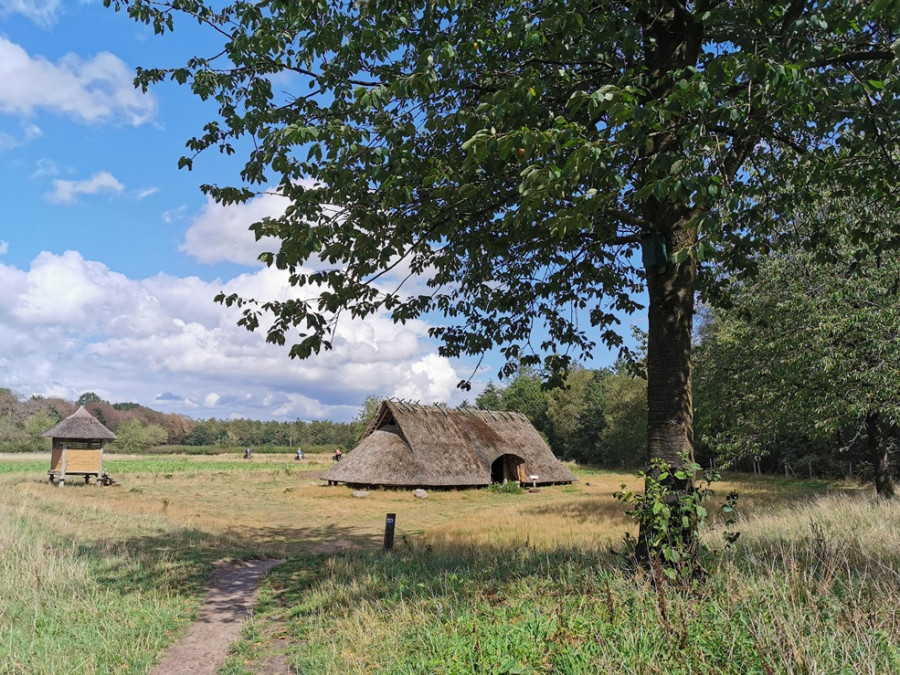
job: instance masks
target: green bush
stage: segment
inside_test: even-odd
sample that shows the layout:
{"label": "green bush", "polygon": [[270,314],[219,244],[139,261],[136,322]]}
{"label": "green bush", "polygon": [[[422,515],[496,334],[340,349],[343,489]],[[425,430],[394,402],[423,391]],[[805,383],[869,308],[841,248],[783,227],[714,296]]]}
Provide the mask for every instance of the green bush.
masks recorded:
{"label": "green bush", "polygon": [[510,481],[504,483],[494,483],[488,488],[491,492],[501,494],[523,494],[524,490],[518,482]]}
{"label": "green bush", "polygon": [[[671,467],[661,459],[652,460],[650,468],[637,474],[644,480],[644,494],[627,491],[625,483],[614,495],[621,503],[632,506],[626,513],[640,525],[637,539],[629,532],[625,538],[625,554],[634,561],[663,572],[670,581],[684,583],[702,574],[700,533],[705,529],[708,512],[704,504],[712,494],[711,484],[721,477],[715,469],[705,471],[701,480],[694,479],[701,467],[685,457],[679,467]],[[722,509],[729,526],[733,521],[733,509],[738,497],[733,491],[727,497]],[[740,534],[726,530],[723,535],[728,547],[736,541]]]}

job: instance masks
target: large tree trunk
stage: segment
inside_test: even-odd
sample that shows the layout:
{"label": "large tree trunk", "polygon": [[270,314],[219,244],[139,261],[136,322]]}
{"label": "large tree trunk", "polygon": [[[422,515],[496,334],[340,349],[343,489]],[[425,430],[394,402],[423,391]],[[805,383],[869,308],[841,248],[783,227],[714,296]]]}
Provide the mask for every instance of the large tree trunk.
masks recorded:
{"label": "large tree trunk", "polygon": [[672,252],[690,244],[688,234],[679,226],[665,238],[670,259],[664,268],[651,268],[647,270],[647,283],[649,298],[649,321],[647,354],[648,370],[648,459],[661,459],[671,466],[680,464],[682,455],[693,460],[693,419],[691,377],[691,344],[696,266],[692,256],[678,266],[671,261]]}
{"label": "large tree trunk", "polygon": [[868,412],[865,420],[867,437],[867,446],[873,466],[876,491],[877,496],[884,499],[890,499],[895,497],[895,489],[889,462],[889,444],[882,436],[879,424],[879,412]]}
{"label": "large tree trunk", "polygon": [[[647,269],[647,284],[649,297],[647,362],[648,370],[648,460],[661,459],[671,466],[677,465],[684,454],[693,460],[693,424],[690,357],[696,266],[692,255],[682,264],[676,265],[670,260],[673,253],[691,244],[692,238],[683,226],[690,207],[649,196],[643,205],[642,216],[665,241],[669,262],[661,267]],[[676,11],[672,4],[660,0],[652,3],[638,14],[644,19],[645,61],[649,77],[648,100],[663,97],[674,87],[674,74],[698,61],[704,26],[685,12]],[[673,123],[668,132],[653,136],[651,152],[678,151],[677,124]],[[645,177],[648,181],[662,176],[655,174]]]}
{"label": "large tree trunk", "polygon": [[[682,227],[674,226],[665,237],[670,260],[665,265],[646,269],[649,300],[649,320],[647,353],[648,395],[648,461],[659,459],[675,470],[685,459],[693,461],[693,418],[691,380],[691,342],[696,266],[692,255],[679,266],[671,261],[671,254],[689,243],[688,235]],[[693,478],[677,479],[673,469],[662,483],[670,490],[663,500],[672,509],[667,536],[677,539],[676,547],[684,554],[691,555],[696,552],[696,522],[684,526],[677,502],[693,488]],[[646,563],[662,554],[649,541],[658,533],[646,530],[642,524],[635,553],[638,560]],[[645,489],[648,495],[657,476],[648,472]]]}

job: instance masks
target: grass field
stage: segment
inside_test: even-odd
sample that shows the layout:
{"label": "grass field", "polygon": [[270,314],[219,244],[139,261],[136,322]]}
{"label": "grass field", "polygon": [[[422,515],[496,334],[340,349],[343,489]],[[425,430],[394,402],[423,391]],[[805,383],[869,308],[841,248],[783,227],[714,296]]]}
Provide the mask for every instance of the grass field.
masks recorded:
{"label": "grass field", "polygon": [[[236,456],[150,457],[108,456],[103,464],[120,485],[108,488],[72,484],[60,489],[46,484],[49,456],[0,456],[0,673],[143,673],[188,626],[202,603],[204,584],[213,562],[222,558],[277,557],[286,560],[265,581],[257,610],[223,673],[255,673],[273,658],[303,673],[586,673],[609,672],[656,673],[900,673],[900,505],[875,503],[869,491],[850,484],[740,477],[721,484],[718,491],[739,490],[742,534],[736,550],[709,557],[707,580],[691,594],[654,586],[646,577],[627,570],[612,552],[630,526],[611,494],[633,475],[577,470],[579,483],[517,495],[488,491],[431,491],[424,501],[405,491],[375,491],[356,499],[349,488],[324,486],[318,477],[331,463],[329,455],[309,455],[301,464],[284,455],[258,455],[251,463]],[[397,513],[396,548],[390,555],[381,551],[385,514]],[[707,541],[718,548],[717,522]]]}

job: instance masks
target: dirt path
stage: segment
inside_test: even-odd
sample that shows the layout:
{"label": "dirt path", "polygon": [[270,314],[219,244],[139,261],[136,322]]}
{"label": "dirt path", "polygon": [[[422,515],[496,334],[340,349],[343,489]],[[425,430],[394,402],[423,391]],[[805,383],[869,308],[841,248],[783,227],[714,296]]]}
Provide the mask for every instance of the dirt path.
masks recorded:
{"label": "dirt path", "polygon": [[151,675],[215,675],[227,660],[229,647],[240,637],[244,622],[255,604],[259,584],[262,578],[280,560],[250,560],[246,561],[227,561],[216,566],[210,579],[206,601],[196,622],[192,625],[183,639],[170,648],[160,663],[151,671]]}

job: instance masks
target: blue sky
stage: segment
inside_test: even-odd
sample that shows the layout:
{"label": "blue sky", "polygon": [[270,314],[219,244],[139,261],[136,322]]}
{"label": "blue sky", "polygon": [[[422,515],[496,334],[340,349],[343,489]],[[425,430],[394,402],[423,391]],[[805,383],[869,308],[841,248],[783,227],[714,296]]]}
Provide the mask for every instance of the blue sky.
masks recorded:
{"label": "blue sky", "polygon": [[[145,95],[131,87],[135,66],[175,66],[202,50],[205,36],[187,23],[162,39],[122,14],[103,8],[101,0],[0,0],[0,289],[0,384],[23,396],[57,396],[72,400],[89,390],[112,402],[129,401],[197,418],[314,419],[349,420],[368,395],[393,396],[424,402],[471,400],[502,364],[488,357],[468,394],[455,389],[458,381],[471,375],[474,364],[439,358],[424,320],[397,327],[384,317],[341,324],[335,350],[306,361],[289,360],[286,349],[264,343],[264,332],[249,333],[236,325],[237,313],[212,302],[220,290],[252,297],[289,297],[284,277],[255,261],[262,249],[247,228],[259,216],[277,214],[283,203],[272,195],[227,210],[210,202],[198,189],[203,182],[233,183],[240,160],[209,153],[196,160],[193,172],[176,169],[185,144],[216,111],[193,97],[187,89],[166,83]],[[609,365],[616,355],[597,352],[595,366]]]}

